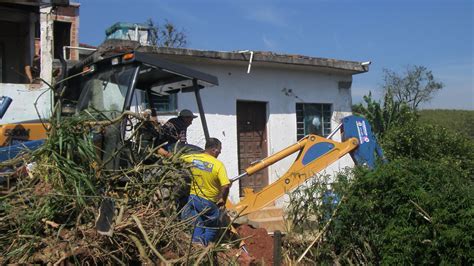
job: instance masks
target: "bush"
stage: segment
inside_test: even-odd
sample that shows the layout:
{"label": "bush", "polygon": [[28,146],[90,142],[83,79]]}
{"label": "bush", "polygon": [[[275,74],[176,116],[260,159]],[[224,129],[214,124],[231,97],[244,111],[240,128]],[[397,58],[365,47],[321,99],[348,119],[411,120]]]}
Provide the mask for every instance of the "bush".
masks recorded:
{"label": "bush", "polygon": [[421,110],[419,113],[420,117],[419,119],[420,123],[432,124],[437,125],[441,125],[447,128],[460,133],[468,135],[472,139],[474,139],[474,110],[444,110],[436,109],[434,110]]}
{"label": "bush", "polygon": [[[324,237],[308,254],[307,261],[331,263],[356,264],[366,263],[385,264],[472,264],[474,260],[474,253],[471,248],[474,238],[474,187],[473,183],[474,167],[474,143],[464,136],[436,126],[408,123],[386,132],[381,142],[390,163],[378,166],[373,172],[363,168],[356,168],[349,180],[348,175],[341,175],[338,182],[333,186],[339,196],[343,200]],[[312,213],[305,213],[305,217],[310,217]],[[305,223],[294,223],[298,226]],[[321,214],[321,209],[315,213]],[[321,229],[320,225],[314,230]]]}
{"label": "bush", "polygon": [[371,125],[375,135],[379,137],[383,136],[385,132],[389,131],[396,126],[412,122],[417,118],[415,112],[408,107],[406,103],[396,101],[392,93],[386,92],[382,102],[373,100],[371,93],[363,97],[364,101],[364,104],[360,103],[353,106],[352,110],[355,115],[359,115],[365,117]]}
{"label": "bush", "polygon": [[453,167],[462,169],[471,174],[469,178],[471,178],[474,171],[474,141],[461,134],[449,130],[438,125],[430,125],[415,123],[409,123],[409,124],[395,128],[388,132],[381,141],[386,157],[391,159],[404,158],[419,159],[431,161],[445,161],[451,163]]}
{"label": "bush", "polygon": [[[292,192],[289,196],[289,201],[286,216],[290,231],[293,233],[304,235],[308,234],[310,235],[314,234],[315,229],[321,229],[329,219],[335,207],[339,203],[340,199],[334,191],[341,184],[334,185],[330,176],[325,174],[317,175],[300,187]],[[351,173],[344,173],[345,176]]]}
{"label": "bush", "polygon": [[368,262],[396,264],[461,263],[470,263],[474,262],[470,244],[473,240],[474,224],[472,216],[474,212],[473,203],[474,188],[472,182],[463,170],[446,162],[435,163],[422,160],[398,159],[371,172],[364,170],[356,170],[355,181],[346,192],[346,202],[339,208],[339,213],[328,231],[327,240],[323,245],[327,249],[335,252],[336,258],[323,254],[321,259],[337,259],[355,263]]}

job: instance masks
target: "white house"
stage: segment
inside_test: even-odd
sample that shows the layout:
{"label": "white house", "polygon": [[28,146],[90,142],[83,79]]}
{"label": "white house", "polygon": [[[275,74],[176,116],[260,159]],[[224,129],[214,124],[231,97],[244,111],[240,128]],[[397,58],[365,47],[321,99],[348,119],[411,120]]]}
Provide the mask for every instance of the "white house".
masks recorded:
{"label": "white house", "polygon": [[[237,176],[252,162],[272,154],[294,143],[306,134],[313,133],[325,136],[335,128],[341,118],[351,113],[351,93],[352,75],[368,72],[368,67],[358,62],[251,51],[228,52],[206,51],[172,48],[140,47],[142,51],[154,52],[166,59],[217,76],[221,85],[203,89],[201,95],[210,135],[221,140],[223,144],[223,151],[219,158],[225,163],[229,177]],[[20,75],[26,63],[30,61],[34,53],[34,43],[39,40],[41,47],[41,77],[49,83],[52,79],[53,62],[60,52],[66,53],[63,47],[78,46],[78,4],[72,4],[66,7],[54,8],[39,0],[20,5],[0,5],[0,26],[16,25],[29,34],[17,36],[17,41],[11,40],[11,35],[0,33],[0,49],[5,42],[5,46],[0,51],[0,88],[3,94],[15,99],[1,123],[16,122],[38,118],[33,104],[37,98],[38,111],[44,117],[49,116],[52,96],[44,84],[30,84]],[[230,197],[236,203],[241,195],[239,190],[243,187],[250,187],[257,191],[285,173],[295,158],[294,154],[258,174],[243,179],[232,186]],[[155,101],[159,108],[159,118],[163,121],[177,114],[179,110],[186,108],[198,113],[194,93],[183,93],[169,96],[156,97]],[[188,142],[204,147],[205,139],[200,119],[196,119],[194,123],[188,130]],[[331,172],[352,164],[350,159],[346,158],[335,163],[327,171]],[[67,59],[77,59],[79,55],[76,50],[70,50]],[[16,61],[10,56],[14,54],[24,54],[24,60]],[[6,70],[14,62],[16,74]],[[23,44],[18,46],[10,45],[15,42]],[[18,13],[13,17],[12,12]]]}
{"label": "white house", "polygon": [[[184,64],[192,68],[217,76],[219,80],[219,86],[207,88],[200,91],[210,135],[221,140],[224,147],[219,158],[225,165],[230,177],[238,176],[252,162],[272,154],[294,143],[306,134],[313,133],[326,136],[338,125],[341,118],[351,114],[351,93],[352,75],[368,72],[368,66],[358,62],[319,58],[295,55],[276,54],[268,52],[224,52],[169,48],[154,49],[146,46],[144,50],[152,50],[170,61]],[[277,179],[284,174],[295,159],[296,154],[270,167],[265,171],[243,179],[239,184],[234,183],[231,189],[230,198],[236,203],[241,195],[239,188],[250,187],[256,191]],[[159,105],[160,117],[163,121],[176,114],[178,110],[186,108],[198,113],[195,97],[191,92],[156,98]],[[205,139],[200,119],[195,119],[188,131],[188,142],[203,147],[205,143]],[[351,158],[347,156],[327,168],[327,173],[352,165]],[[337,140],[341,137],[337,135],[333,139]]]}

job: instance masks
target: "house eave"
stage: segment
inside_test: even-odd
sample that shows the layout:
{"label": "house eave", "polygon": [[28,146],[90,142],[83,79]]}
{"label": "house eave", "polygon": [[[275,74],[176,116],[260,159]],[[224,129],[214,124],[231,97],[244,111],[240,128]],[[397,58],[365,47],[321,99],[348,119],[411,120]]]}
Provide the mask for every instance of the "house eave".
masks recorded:
{"label": "house eave", "polygon": [[242,64],[248,64],[252,53],[252,65],[260,64],[292,67],[303,67],[309,70],[313,69],[317,71],[342,73],[351,75],[363,73],[370,71],[368,65],[364,65],[360,62],[307,56],[290,54],[279,54],[271,52],[259,51],[219,51],[201,50],[182,48],[175,48],[148,46],[139,46],[135,42],[124,40],[106,40],[99,48],[99,53],[103,53],[106,50],[117,50],[117,47],[130,49],[131,48],[141,52],[160,54],[167,57],[173,57],[188,58],[226,62],[232,62]]}
{"label": "house eave", "polygon": [[[276,64],[292,66],[301,66],[311,68],[331,70],[338,72],[347,72],[353,74],[358,74],[368,72],[368,66],[363,66],[360,62],[322,58],[304,56],[298,55],[278,54],[270,52],[253,51],[252,64],[264,63],[271,64]],[[203,58],[207,59],[231,61],[248,63],[250,59],[250,52],[234,52],[216,51],[198,50],[178,48],[166,48],[162,47],[158,48],[150,47],[146,47],[152,52],[166,55],[183,56]]]}

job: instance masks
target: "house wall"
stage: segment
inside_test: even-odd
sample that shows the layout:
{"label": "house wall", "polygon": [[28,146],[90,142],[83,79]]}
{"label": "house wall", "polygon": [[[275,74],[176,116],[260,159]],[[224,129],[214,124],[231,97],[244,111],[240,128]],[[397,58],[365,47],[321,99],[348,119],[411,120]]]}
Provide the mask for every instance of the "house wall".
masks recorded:
{"label": "house wall", "polygon": [[51,84],[52,78],[52,73],[53,57],[54,49],[53,44],[54,38],[53,31],[54,33],[53,20],[52,7],[44,7],[40,9],[40,34],[41,56],[41,71],[40,75],[42,79]]}
{"label": "house wall", "polygon": [[[38,84],[14,84],[17,83],[27,83],[25,77],[21,80],[0,83],[0,88],[1,96],[7,96],[12,97],[13,101],[5,115],[0,121],[1,124],[13,123],[28,120],[33,120],[38,119],[37,109],[42,118],[48,118],[51,111],[51,102],[52,94],[47,85],[42,82]],[[41,54],[41,71],[40,75],[42,79],[51,84],[52,78],[53,45],[52,44],[53,38],[52,34],[53,30],[52,7],[40,7],[39,14]],[[18,58],[28,57],[34,53],[34,23],[29,23],[29,28],[24,34],[30,36],[29,41],[32,45],[30,50],[26,49],[26,46],[21,49],[16,49],[19,51]],[[17,61],[19,71],[18,76],[24,77],[24,70],[25,60],[19,60]],[[30,14],[30,22],[38,16],[35,14]],[[20,52],[27,51],[25,55]],[[16,46],[22,46],[21,42]]]}
{"label": "house wall", "polygon": [[35,101],[39,113],[42,119],[50,118],[52,93],[47,86],[31,89],[31,84],[0,84],[1,96],[8,96],[13,99],[13,100],[6,113],[0,121],[0,124],[5,124],[31,120],[35,120],[39,119],[38,115],[35,108]]}
{"label": "house wall", "polygon": [[[260,101],[267,103],[267,127],[268,151],[270,155],[296,142],[296,117],[295,108],[297,102],[314,103],[329,103],[333,106],[332,129],[339,125],[339,120],[351,113],[351,94],[350,89],[338,89],[338,81],[351,81],[351,75],[339,75],[319,73],[314,71],[288,68],[275,68],[253,65],[250,74],[246,73],[247,65],[217,65],[189,63],[189,67],[215,75],[219,78],[219,86],[202,89],[201,94],[210,135],[221,140],[223,144],[223,149],[219,159],[225,164],[229,177],[238,176],[238,148],[237,137],[236,104],[237,100]],[[205,139],[202,129],[200,118],[196,118],[188,130],[188,142],[203,147],[205,143]],[[269,168],[269,183],[273,182],[285,173],[296,157],[296,154],[277,163]],[[198,114],[194,93],[179,94],[178,101],[178,109],[187,108]],[[327,168],[327,174],[351,165],[350,157],[346,157]],[[231,190],[230,197],[233,202],[239,202],[239,183],[233,183]],[[291,89],[296,96],[286,96],[282,89]],[[334,139],[340,139],[339,135]],[[281,201],[276,205],[282,205]]]}

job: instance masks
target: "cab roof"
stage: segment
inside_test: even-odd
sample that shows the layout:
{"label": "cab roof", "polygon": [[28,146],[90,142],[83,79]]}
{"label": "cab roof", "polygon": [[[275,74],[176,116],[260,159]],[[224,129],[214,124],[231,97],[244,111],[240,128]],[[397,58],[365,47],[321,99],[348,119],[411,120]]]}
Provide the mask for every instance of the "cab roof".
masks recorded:
{"label": "cab roof", "polygon": [[[216,76],[192,69],[184,65],[171,62],[161,58],[162,56],[158,54],[134,51],[127,53],[118,53],[105,57],[98,57],[92,56],[77,64],[70,70],[70,75],[81,72],[84,67],[94,65],[104,66],[107,65],[115,65],[111,62],[118,59],[120,64],[137,64],[149,67],[141,69],[139,77],[137,81],[138,86],[160,86],[170,91],[171,90],[184,89],[192,86],[194,79],[200,87],[205,87],[216,86],[219,84]],[[119,61],[127,54],[133,54],[132,58],[126,61]]]}

